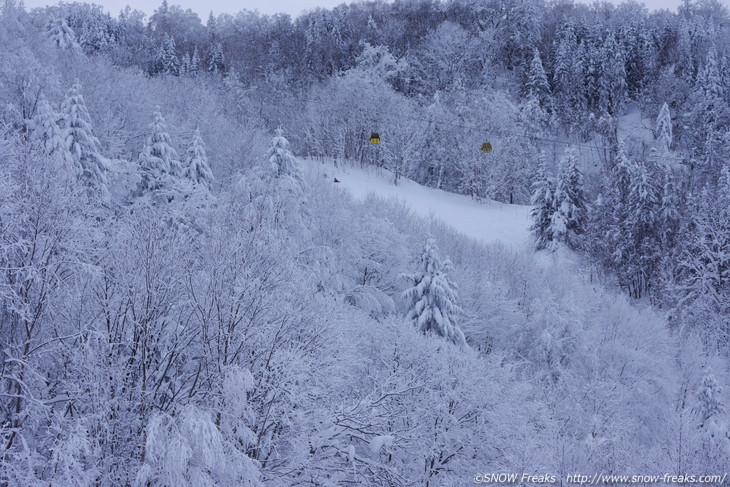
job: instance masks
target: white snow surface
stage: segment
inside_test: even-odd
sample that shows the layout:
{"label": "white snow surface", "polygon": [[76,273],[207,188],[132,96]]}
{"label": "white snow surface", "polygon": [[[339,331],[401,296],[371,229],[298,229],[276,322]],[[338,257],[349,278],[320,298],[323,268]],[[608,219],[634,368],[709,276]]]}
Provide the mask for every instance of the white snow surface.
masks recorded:
{"label": "white snow surface", "polygon": [[381,449],[386,448],[386,449],[392,447],[394,442],[394,437],[390,435],[380,435],[376,436],[370,440],[370,447],[371,453],[375,454],[379,453]]}
{"label": "white snow surface", "polygon": [[654,135],[652,129],[654,122],[651,118],[645,118],[638,106],[632,104],[627,107],[625,114],[619,118],[618,129],[618,140],[625,144],[630,143],[632,140],[638,143],[642,143],[648,146],[652,146],[655,142]]}
{"label": "white snow surface", "polygon": [[[308,171],[316,171],[320,177],[327,177],[331,183],[340,187],[357,199],[363,199],[371,194],[387,199],[394,198],[403,202],[412,208],[415,214],[425,217],[434,217],[446,223],[462,234],[486,243],[499,243],[515,249],[529,246],[530,206],[504,204],[493,201],[477,201],[470,197],[423,186],[402,177],[397,186],[393,182],[393,175],[389,171],[371,166],[362,168],[345,163],[339,163],[337,168],[332,161],[302,160],[302,164]],[[335,178],[341,182],[334,183]]]}

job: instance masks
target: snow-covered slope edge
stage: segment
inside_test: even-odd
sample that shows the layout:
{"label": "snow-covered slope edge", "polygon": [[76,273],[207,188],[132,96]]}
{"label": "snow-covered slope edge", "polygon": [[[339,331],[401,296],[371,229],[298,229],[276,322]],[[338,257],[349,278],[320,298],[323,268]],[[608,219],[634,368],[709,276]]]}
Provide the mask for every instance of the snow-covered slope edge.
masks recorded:
{"label": "snow-covered slope edge", "polygon": [[357,199],[362,199],[371,194],[387,199],[394,198],[404,203],[412,209],[416,215],[440,220],[464,235],[486,243],[498,242],[513,248],[524,248],[529,245],[529,206],[503,204],[495,201],[480,202],[470,197],[423,186],[410,180],[403,178],[395,186],[392,174],[386,170],[372,167],[361,168],[347,164],[340,164],[336,167],[331,161],[322,162],[313,160],[306,160],[302,162],[306,169],[316,173],[323,178],[351,193]]}

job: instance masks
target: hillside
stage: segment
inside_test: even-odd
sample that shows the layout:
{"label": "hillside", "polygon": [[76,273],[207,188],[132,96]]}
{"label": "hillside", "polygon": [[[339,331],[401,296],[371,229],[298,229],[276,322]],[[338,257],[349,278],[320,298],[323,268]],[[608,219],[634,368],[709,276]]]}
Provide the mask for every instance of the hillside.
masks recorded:
{"label": "hillside", "polygon": [[489,474],[518,475],[520,487],[580,483],[617,485],[663,483],[728,486],[725,470],[730,462],[730,327],[730,13],[714,0],[686,0],[676,12],[648,10],[634,2],[618,5],[524,0],[359,2],[305,12],[300,18],[244,11],[201,18],[165,0],[149,18],[129,7],[113,17],[98,5],[67,2],[27,11],[19,1],[7,0],[0,7],[0,487],[459,487],[473,483],[505,483]]}
{"label": "hillside", "polygon": [[[485,243],[499,243],[522,250],[529,246],[530,206],[511,205],[494,201],[478,201],[470,197],[423,186],[409,179],[401,179],[396,186],[393,182],[393,174],[386,170],[369,167],[361,168],[347,164],[341,164],[336,168],[332,162],[326,163],[309,160],[305,162],[305,167],[347,191],[356,198],[361,200],[370,195],[401,201],[408,205],[416,215],[426,218],[435,217],[463,235]],[[334,178],[340,182],[334,183]]]}

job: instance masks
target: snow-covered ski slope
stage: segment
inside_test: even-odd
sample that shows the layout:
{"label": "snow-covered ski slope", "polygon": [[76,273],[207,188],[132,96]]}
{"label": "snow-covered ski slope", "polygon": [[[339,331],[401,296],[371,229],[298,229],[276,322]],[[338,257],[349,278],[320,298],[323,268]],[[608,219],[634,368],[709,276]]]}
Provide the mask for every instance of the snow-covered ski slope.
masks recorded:
{"label": "snow-covered ski slope", "polygon": [[[469,197],[419,185],[411,180],[401,179],[397,185],[393,184],[393,176],[390,172],[372,167],[361,168],[347,164],[339,164],[336,168],[332,162],[322,162],[314,160],[306,160],[302,162],[308,171],[316,171],[319,177],[327,177],[330,182],[349,192],[355,199],[362,199],[371,194],[387,199],[396,198],[411,207],[415,214],[426,217],[434,217],[441,220],[467,236],[488,243],[498,242],[512,248],[521,248],[529,245],[530,206],[502,204],[498,202],[490,201],[479,202]],[[340,180],[335,184],[334,179]]]}

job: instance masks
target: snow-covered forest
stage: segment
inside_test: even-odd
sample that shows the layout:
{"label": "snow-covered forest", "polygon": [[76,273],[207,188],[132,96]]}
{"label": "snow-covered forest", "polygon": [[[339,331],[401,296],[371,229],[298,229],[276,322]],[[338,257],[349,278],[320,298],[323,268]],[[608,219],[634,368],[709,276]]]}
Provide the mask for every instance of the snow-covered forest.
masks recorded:
{"label": "snow-covered forest", "polygon": [[[562,486],[571,474],[725,475],[730,461],[730,238],[730,13],[716,0],[687,0],[675,11],[650,11],[639,3],[583,5],[566,0],[378,0],[313,10],[295,18],[247,11],[204,18],[164,1],[150,17],[130,7],[111,15],[98,5],[71,2],[32,10],[13,0],[2,0],[0,15],[0,487],[399,486],[457,487],[479,482],[478,474],[509,473],[552,476]],[[354,195],[341,179],[376,173],[396,194],[403,189],[433,198],[429,203],[470,202],[458,229],[418,200]]]}

